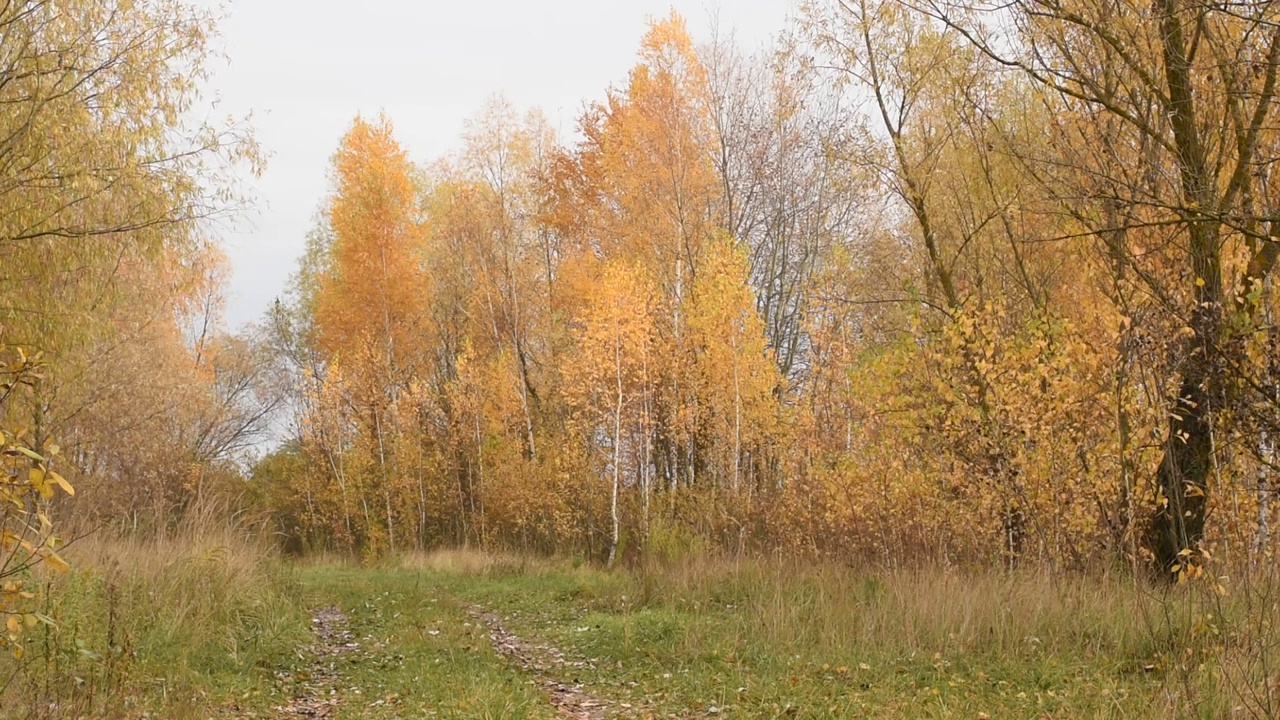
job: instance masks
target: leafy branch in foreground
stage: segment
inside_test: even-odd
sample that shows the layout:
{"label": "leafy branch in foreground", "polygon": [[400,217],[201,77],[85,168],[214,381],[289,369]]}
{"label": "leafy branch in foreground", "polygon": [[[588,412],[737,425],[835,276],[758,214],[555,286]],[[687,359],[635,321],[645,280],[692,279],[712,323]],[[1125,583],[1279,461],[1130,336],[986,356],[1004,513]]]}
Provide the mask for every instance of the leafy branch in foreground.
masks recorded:
{"label": "leafy branch in foreground", "polygon": [[[73,496],[74,488],[53,467],[60,448],[50,440],[37,441],[29,429],[21,427],[0,428],[0,552],[0,615],[4,615],[5,635],[0,644],[9,646],[16,657],[21,657],[23,650],[21,642],[24,631],[41,623],[52,623],[51,619],[33,610],[30,603],[36,596],[28,587],[30,570],[40,563],[64,572],[69,566],[57,552],[60,542],[54,533],[48,507],[58,490]],[[9,404],[16,395],[32,388],[39,382],[42,363],[39,355],[28,355],[24,349],[0,346],[0,418],[11,415]]]}

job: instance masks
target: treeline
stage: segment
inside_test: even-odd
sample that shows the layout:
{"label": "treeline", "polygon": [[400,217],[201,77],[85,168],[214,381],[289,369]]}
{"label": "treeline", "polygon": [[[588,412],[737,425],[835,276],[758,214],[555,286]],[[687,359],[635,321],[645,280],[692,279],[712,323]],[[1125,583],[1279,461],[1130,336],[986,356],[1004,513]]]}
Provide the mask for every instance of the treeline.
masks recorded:
{"label": "treeline", "polygon": [[247,339],[229,336],[219,328],[219,301],[225,266],[215,235],[245,206],[238,177],[257,168],[259,153],[247,128],[235,122],[205,122],[208,106],[199,95],[214,45],[215,15],[178,0],[26,0],[0,4],[0,612],[5,620],[0,646],[18,662],[24,657],[24,634],[44,626],[46,652],[58,601],[36,566],[64,569],[63,542],[109,525],[150,533],[171,530],[204,495],[217,495],[222,503],[244,492],[244,452],[263,437],[272,408],[287,397],[265,381],[276,364]]}
{"label": "treeline", "polygon": [[1270,177],[1279,142],[1274,107],[1280,28],[1275,6],[1031,0],[988,6],[858,0],[809,4],[773,48],[749,54],[722,37],[699,46],[676,15],[652,22],[629,76],[581,114],[575,140],[562,146],[543,117],[495,99],[467,127],[460,152],[423,167],[412,164],[385,119],[357,118],[333,155],[332,184],[289,298],[271,311],[263,329],[292,380],[290,437],[254,468],[252,484],[292,548],[379,553],[457,543],[579,553],[610,564],[625,554],[719,547],[902,562],[1012,563],[1029,560],[1071,566],[1121,559],[1194,575],[1206,556],[1224,553],[1238,560],[1272,549],[1279,375],[1275,322],[1276,199]]}

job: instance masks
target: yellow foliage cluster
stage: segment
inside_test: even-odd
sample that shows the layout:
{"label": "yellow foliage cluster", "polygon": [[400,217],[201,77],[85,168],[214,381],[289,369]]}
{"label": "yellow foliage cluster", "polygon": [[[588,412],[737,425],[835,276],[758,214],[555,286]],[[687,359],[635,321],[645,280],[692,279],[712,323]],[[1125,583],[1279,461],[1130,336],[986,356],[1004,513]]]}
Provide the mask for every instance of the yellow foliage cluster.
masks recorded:
{"label": "yellow foliage cluster", "polygon": [[[495,99],[468,127],[462,152],[421,169],[409,165],[387,122],[357,119],[334,157],[334,188],[300,276],[287,337],[297,358],[298,435],[257,468],[284,531],[304,547],[338,546],[369,554],[452,542],[580,552],[607,562],[638,552],[670,554],[707,545],[904,562],[1088,564],[1104,556],[1162,564],[1219,546],[1252,553],[1268,545],[1277,412],[1273,292],[1261,281],[1275,262],[1257,229],[1263,214],[1236,189],[1223,189],[1216,239],[1205,240],[1204,202],[1166,179],[1190,173],[1178,129],[1148,127],[1107,98],[1081,103],[1107,84],[1084,65],[1070,87],[1052,84],[1029,56],[996,62],[1003,51],[952,21],[887,1],[807,5],[795,37],[775,58],[753,58],[721,43],[698,47],[675,14],[652,23],[627,81],[583,113],[576,144],[560,147],[544,118]],[[1098,50],[1102,30],[1067,37],[1029,21],[1027,43],[1045,33],[1082,58]],[[1196,75],[1200,92],[1254,102],[1254,95],[1211,74]],[[1256,139],[1270,153],[1278,141],[1259,126]],[[1245,150],[1214,147],[1226,164]],[[1091,0],[1073,0],[1089,18]]]}
{"label": "yellow foliage cluster", "polygon": [[[74,488],[52,467],[60,449],[50,439],[37,440],[28,428],[0,429],[0,616],[5,617],[5,635],[0,638],[0,646],[8,646],[16,658],[21,658],[23,651],[21,641],[25,630],[51,620],[33,609],[34,594],[29,586],[27,570],[41,563],[58,570],[66,570],[68,566],[56,551],[61,541],[53,534],[53,526],[47,507],[59,489],[67,495],[74,495]],[[15,410],[39,378],[42,365],[39,356],[29,356],[24,349],[0,347],[0,418],[12,422]]]}

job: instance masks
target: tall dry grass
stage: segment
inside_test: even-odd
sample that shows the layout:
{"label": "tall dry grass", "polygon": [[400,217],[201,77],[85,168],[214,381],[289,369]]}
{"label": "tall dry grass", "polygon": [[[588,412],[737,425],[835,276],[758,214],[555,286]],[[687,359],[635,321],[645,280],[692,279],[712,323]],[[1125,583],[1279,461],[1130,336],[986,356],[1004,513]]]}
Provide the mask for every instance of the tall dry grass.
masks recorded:
{"label": "tall dry grass", "polygon": [[1144,614],[1159,606],[1142,584],[1120,574],[1058,576],[1037,570],[964,572],[938,567],[865,571],[834,565],[814,565],[781,560],[727,559],[704,556],[637,572],[642,602],[685,605],[735,606],[758,642],[771,647],[800,647],[834,651],[851,646],[880,647],[907,655],[926,652],[987,653],[1006,655],[1062,650],[1096,653],[1112,657],[1135,657],[1151,648],[1152,629]]}
{"label": "tall dry grass", "polygon": [[210,504],[192,510],[174,529],[143,536],[110,530],[91,531],[69,545],[65,553],[73,568],[67,573],[37,572],[41,610],[57,623],[29,632],[22,658],[0,657],[0,676],[8,680],[0,699],[0,715],[8,717],[114,717],[146,712],[167,718],[207,717],[211,707],[231,697],[261,698],[271,687],[270,669],[308,637],[309,626],[288,573],[278,559],[271,540],[225,507]]}
{"label": "tall dry grass", "polygon": [[393,559],[396,565],[404,570],[449,573],[465,575],[478,575],[498,573],[523,572],[554,567],[556,563],[548,559],[516,554],[491,552],[469,547],[460,547],[404,553]]}
{"label": "tall dry grass", "polygon": [[865,572],[843,566],[702,556],[640,570],[635,578],[643,603],[700,607],[733,606],[742,611],[734,614],[740,644],[779,653],[837,657],[851,648],[871,648],[885,656],[916,657],[933,655],[999,658],[1038,664],[1050,659],[1085,659],[1117,677],[1141,677],[1160,688],[1152,697],[1153,711],[1163,717],[1280,718],[1280,569],[1272,565],[1236,569],[1208,568],[1203,578],[1180,584],[1160,582],[1119,570],[1088,573],[1053,573],[1043,569],[967,571],[933,567]]}
{"label": "tall dry grass", "polygon": [[767,663],[791,657],[850,662],[860,653],[882,658],[962,658],[973,667],[1037,667],[1047,674],[1084,673],[1149,697],[1152,717],[1280,718],[1280,570],[1269,564],[1240,569],[1209,568],[1202,578],[1181,584],[1164,583],[1116,567],[1088,573],[1053,572],[1043,568],[967,570],[924,565],[908,569],[867,569],[799,562],[784,558],[728,557],[697,553],[612,572],[551,560],[489,555],[465,549],[414,556],[402,562],[406,568],[491,577],[504,588],[525,587],[591,610],[620,614],[658,612],[663,619],[662,640],[678,658],[698,658],[729,648]]}

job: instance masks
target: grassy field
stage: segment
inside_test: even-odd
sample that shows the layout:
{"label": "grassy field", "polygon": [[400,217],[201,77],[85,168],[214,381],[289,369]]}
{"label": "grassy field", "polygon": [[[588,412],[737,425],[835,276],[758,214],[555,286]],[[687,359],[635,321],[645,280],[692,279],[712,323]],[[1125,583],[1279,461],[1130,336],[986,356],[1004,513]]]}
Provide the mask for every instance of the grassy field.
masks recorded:
{"label": "grassy field", "polygon": [[708,561],[646,571],[608,573],[573,565],[490,558],[463,553],[441,553],[373,571],[324,564],[298,570],[311,604],[336,600],[349,611],[358,633],[386,645],[372,656],[398,658],[387,667],[363,659],[346,673],[365,698],[393,696],[396,706],[353,703],[341,708],[340,717],[403,717],[512,718],[545,716],[550,709],[531,676],[492,651],[487,630],[473,615],[477,606],[494,611],[511,633],[562,656],[549,662],[544,673],[603,701],[614,715],[638,717],[883,718],[1111,718],[1251,716],[1229,689],[1208,642],[1193,646],[1202,655],[1188,665],[1181,641],[1191,639],[1198,601],[1144,588],[1122,577],[1082,579],[1030,574],[961,575],[939,571],[865,574],[845,569]]}
{"label": "grassy field", "polygon": [[[1242,654],[1266,639],[1239,623],[1260,617],[1244,592],[1226,603],[1191,588],[1153,589],[1120,575],[1100,578],[1023,573],[963,574],[940,570],[858,572],[847,568],[713,560],[613,573],[564,563],[449,552],[407,557],[373,568],[338,562],[243,561],[230,538],[207,538],[204,549],[113,546],[98,552],[106,565],[89,565],[61,581],[55,648],[45,653],[34,635],[24,678],[13,682],[4,705],[14,717],[300,717],[306,703],[323,704],[335,718],[552,718],[566,695],[592,706],[597,717],[882,718],[1074,718],[1267,717],[1275,676],[1266,654]],[[310,611],[331,607],[343,626],[338,640],[314,640]],[[500,623],[505,639],[495,648],[491,623]]]}
{"label": "grassy field", "polygon": [[195,521],[180,535],[139,540],[98,534],[75,542],[65,553],[73,562],[71,571],[39,573],[34,577],[39,611],[57,623],[29,628],[21,639],[21,657],[7,650],[0,654],[0,717],[33,718],[126,717],[196,718],[240,704],[266,709],[276,704],[278,693],[273,671],[295,661],[297,647],[310,641],[309,621],[295,573],[281,564],[263,542],[220,521]]}
{"label": "grassy field", "polygon": [[581,678],[590,688],[668,713],[699,711],[759,718],[936,717],[1136,716],[1148,707],[1155,687],[1140,671],[1144,643],[1138,629],[1097,600],[1098,594],[1070,589],[1057,598],[1036,581],[963,582],[947,576],[862,578],[836,571],[793,574],[780,569],[709,567],[662,575],[606,576],[588,572],[549,572],[491,577],[467,583],[459,592],[499,610],[517,633],[542,636],[571,655],[589,660]]}

